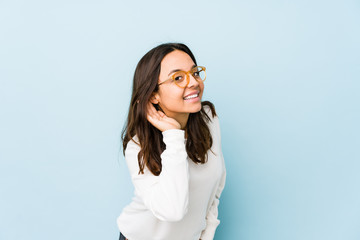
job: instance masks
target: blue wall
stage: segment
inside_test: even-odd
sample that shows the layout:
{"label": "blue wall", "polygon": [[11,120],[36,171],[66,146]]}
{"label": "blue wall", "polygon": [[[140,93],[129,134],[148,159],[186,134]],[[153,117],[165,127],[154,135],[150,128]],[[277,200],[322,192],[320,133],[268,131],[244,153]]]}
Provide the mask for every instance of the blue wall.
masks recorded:
{"label": "blue wall", "polygon": [[199,64],[207,66],[208,74],[204,99],[214,101],[221,121],[223,150],[228,172],[227,183],[220,202],[220,224],[215,239],[268,240],[360,240],[360,150],[360,96],[360,2],[347,0],[329,1],[201,1],[197,3],[189,1],[135,1],[128,3],[113,0],[97,1],[4,1],[0,2],[0,240],[118,239],[116,218],[131,199],[133,190],[120,147],[120,135],[128,106],[133,72],[138,61],[149,49],[163,42],[177,41],[186,43],[194,52]]}

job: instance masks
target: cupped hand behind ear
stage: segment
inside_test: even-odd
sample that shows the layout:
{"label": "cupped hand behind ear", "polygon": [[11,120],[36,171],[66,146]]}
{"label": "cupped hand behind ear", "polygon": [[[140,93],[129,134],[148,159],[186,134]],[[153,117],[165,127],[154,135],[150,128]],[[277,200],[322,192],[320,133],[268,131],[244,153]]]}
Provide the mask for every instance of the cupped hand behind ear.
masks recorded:
{"label": "cupped hand behind ear", "polygon": [[181,126],[179,122],[174,119],[167,116],[161,111],[156,110],[152,103],[149,101],[147,109],[147,119],[152,125],[158,129],[163,132],[164,131],[172,129],[181,129]]}

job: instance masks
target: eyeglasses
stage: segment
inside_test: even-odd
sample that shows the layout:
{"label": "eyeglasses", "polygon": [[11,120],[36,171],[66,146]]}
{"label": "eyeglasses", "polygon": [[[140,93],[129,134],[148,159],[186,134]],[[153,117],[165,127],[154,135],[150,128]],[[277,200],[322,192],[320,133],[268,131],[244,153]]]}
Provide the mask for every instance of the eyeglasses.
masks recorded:
{"label": "eyeglasses", "polygon": [[202,66],[197,66],[186,72],[184,71],[178,71],[171,75],[170,78],[158,84],[159,85],[160,85],[170,80],[171,80],[178,86],[182,88],[183,88],[187,87],[190,81],[190,77],[189,74],[190,74],[198,81],[205,81],[206,77],[206,68]]}

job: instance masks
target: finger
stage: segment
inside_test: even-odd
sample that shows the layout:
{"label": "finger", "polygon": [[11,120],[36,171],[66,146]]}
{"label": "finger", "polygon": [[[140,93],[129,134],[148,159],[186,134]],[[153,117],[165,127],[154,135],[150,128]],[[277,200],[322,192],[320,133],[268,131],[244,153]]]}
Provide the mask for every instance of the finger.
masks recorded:
{"label": "finger", "polygon": [[166,116],[164,112],[161,111],[157,111],[161,118],[162,118]]}
{"label": "finger", "polygon": [[149,101],[147,104],[147,113],[146,111],[147,116],[152,115],[153,115],[153,109],[151,108],[152,106],[150,105],[152,105]]}
{"label": "finger", "polygon": [[150,106],[151,110],[151,113],[153,117],[158,119],[159,121],[161,119],[162,115],[160,115],[160,111],[157,111],[155,107],[151,104],[151,108]]}
{"label": "finger", "polygon": [[156,110],[150,101],[148,104],[148,114],[152,115],[153,117],[155,115],[156,111]]}
{"label": "finger", "polygon": [[153,123],[153,122],[157,120],[158,121],[162,120],[161,119],[161,116],[155,108],[152,103],[149,102],[148,109],[148,113],[147,115],[152,118],[147,120],[149,120],[149,121]]}
{"label": "finger", "polygon": [[149,122],[154,125],[154,122],[155,124],[157,120],[158,122],[157,118],[150,114],[146,114],[148,115],[146,117]]}

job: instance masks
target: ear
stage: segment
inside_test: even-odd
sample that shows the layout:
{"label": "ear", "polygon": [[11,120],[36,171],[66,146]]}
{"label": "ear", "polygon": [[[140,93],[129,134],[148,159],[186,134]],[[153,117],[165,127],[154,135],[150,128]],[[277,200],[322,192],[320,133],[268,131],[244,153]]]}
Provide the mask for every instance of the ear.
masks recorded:
{"label": "ear", "polygon": [[154,104],[158,104],[159,102],[158,98],[159,98],[158,94],[157,93],[153,93],[150,99],[150,102]]}

